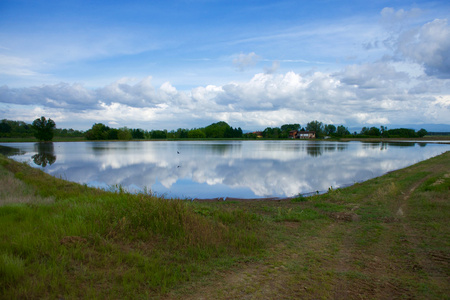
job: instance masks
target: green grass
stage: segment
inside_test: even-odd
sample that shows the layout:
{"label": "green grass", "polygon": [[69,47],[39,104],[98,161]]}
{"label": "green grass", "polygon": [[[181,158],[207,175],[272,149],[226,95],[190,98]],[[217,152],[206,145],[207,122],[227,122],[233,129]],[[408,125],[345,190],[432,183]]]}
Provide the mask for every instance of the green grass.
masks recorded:
{"label": "green grass", "polygon": [[[115,298],[129,298],[137,293],[141,295],[152,295],[164,293],[177,284],[230,265],[244,257],[258,254],[264,244],[255,232],[260,221],[243,211],[214,212],[211,216],[205,217],[186,202],[179,200],[167,200],[145,195],[131,195],[123,192],[113,193],[90,188],[54,178],[28,166],[0,157],[2,177],[22,183],[33,196],[24,203],[11,203],[0,206],[0,245],[2,294],[8,298],[19,298],[23,297],[40,298],[49,295],[66,295],[70,298],[89,296]],[[53,201],[42,201],[50,196]]]}
{"label": "green grass", "polygon": [[104,191],[54,178],[23,163],[17,163],[0,155],[0,288],[0,294],[6,299],[29,298],[93,298],[134,299],[167,297],[190,298],[358,298],[381,299],[396,298],[449,299],[449,276],[450,231],[448,223],[450,180],[450,152],[401,170],[347,188],[333,190],[326,194],[281,201],[242,201],[196,202],[158,198],[149,194],[131,195],[119,188],[114,191]]}

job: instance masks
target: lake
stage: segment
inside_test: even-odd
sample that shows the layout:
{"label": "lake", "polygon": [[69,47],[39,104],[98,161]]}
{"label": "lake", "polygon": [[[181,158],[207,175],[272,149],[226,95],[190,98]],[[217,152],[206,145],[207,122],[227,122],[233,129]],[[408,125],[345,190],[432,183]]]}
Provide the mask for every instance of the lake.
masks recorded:
{"label": "lake", "polygon": [[336,188],[346,186],[385,174],[390,171],[408,166],[450,150],[450,144],[422,143],[408,142],[386,143],[318,141],[298,140],[285,140],[281,141],[157,141],[125,142],[63,142],[43,144],[35,143],[4,143],[0,145],[16,148],[14,150],[0,147],[5,154],[18,161],[24,161],[56,177],[100,188],[110,189],[117,184],[131,192],[148,191],[167,198],[247,198],[291,197],[298,195],[327,191],[331,187]]}

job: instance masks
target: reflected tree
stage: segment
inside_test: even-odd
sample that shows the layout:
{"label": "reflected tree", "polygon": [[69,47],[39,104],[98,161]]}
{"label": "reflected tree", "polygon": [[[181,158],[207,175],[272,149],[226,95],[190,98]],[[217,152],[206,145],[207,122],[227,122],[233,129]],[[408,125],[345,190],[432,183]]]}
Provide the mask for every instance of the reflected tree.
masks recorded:
{"label": "reflected tree", "polygon": [[25,151],[19,149],[0,145],[0,154],[1,154],[8,157],[16,155],[22,155],[26,153]]}
{"label": "reflected tree", "polygon": [[323,146],[317,144],[307,145],[306,150],[307,154],[313,157],[317,157],[322,155],[323,150]]}
{"label": "reflected tree", "polygon": [[34,163],[43,167],[45,167],[48,165],[52,165],[56,160],[56,156],[54,153],[54,147],[53,143],[37,143],[34,145],[35,151],[38,153],[32,156],[32,158]]}

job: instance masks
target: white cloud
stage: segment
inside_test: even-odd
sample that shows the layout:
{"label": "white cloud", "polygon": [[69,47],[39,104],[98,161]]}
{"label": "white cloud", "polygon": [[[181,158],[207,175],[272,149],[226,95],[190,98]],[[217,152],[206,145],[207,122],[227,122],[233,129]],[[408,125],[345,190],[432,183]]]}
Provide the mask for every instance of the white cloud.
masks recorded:
{"label": "white cloud", "polygon": [[39,113],[54,118],[53,113],[64,123],[70,123],[72,119],[83,120],[91,125],[96,122],[113,122],[121,126],[135,127],[149,129],[175,129],[180,127],[189,128],[204,126],[216,121],[223,120],[241,128],[257,129],[266,126],[279,126],[286,123],[299,123],[303,124],[316,119],[326,123],[351,125],[384,124],[403,122],[410,123],[417,120],[429,123],[447,123],[449,110],[448,99],[448,80],[422,76],[417,78],[396,69],[396,65],[385,62],[372,64],[353,65],[333,74],[320,72],[305,74],[290,72],[278,75],[261,73],[257,74],[250,80],[242,82],[233,82],[220,86],[211,85],[195,88],[189,91],[181,91],[168,82],[163,83],[158,89],[153,86],[151,76],[138,81],[125,78],[101,88],[92,90],[78,84],[60,84],[18,89],[11,89],[6,86],[0,87],[0,102],[4,103],[2,111],[6,118],[17,113],[17,105],[29,105],[41,109]]}
{"label": "white cloud", "polygon": [[437,19],[428,23],[427,23],[421,27],[411,30],[405,32],[400,35],[397,46],[398,51],[407,58],[424,66],[425,70],[428,75],[434,75],[439,77],[450,78],[450,27],[447,23],[446,19]]}

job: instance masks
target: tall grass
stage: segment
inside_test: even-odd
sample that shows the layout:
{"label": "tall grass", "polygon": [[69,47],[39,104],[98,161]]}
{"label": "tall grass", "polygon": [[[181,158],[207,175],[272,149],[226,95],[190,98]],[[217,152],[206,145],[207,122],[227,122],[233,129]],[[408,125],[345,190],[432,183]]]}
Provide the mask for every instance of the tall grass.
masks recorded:
{"label": "tall grass", "polygon": [[[17,163],[0,156],[0,175],[11,188],[7,193],[13,196],[2,202],[0,209],[0,254],[1,294],[8,298],[75,297],[130,298],[137,293],[141,295],[159,295],[175,285],[229,265],[246,256],[258,254],[263,245],[262,239],[256,234],[260,220],[243,211],[216,212],[208,216],[199,213],[192,204],[181,200],[169,200],[146,195],[132,195],[122,191],[108,192],[54,178],[25,164]],[[24,194],[31,199],[21,200]],[[53,201],[42,201],[49,198]]]}

